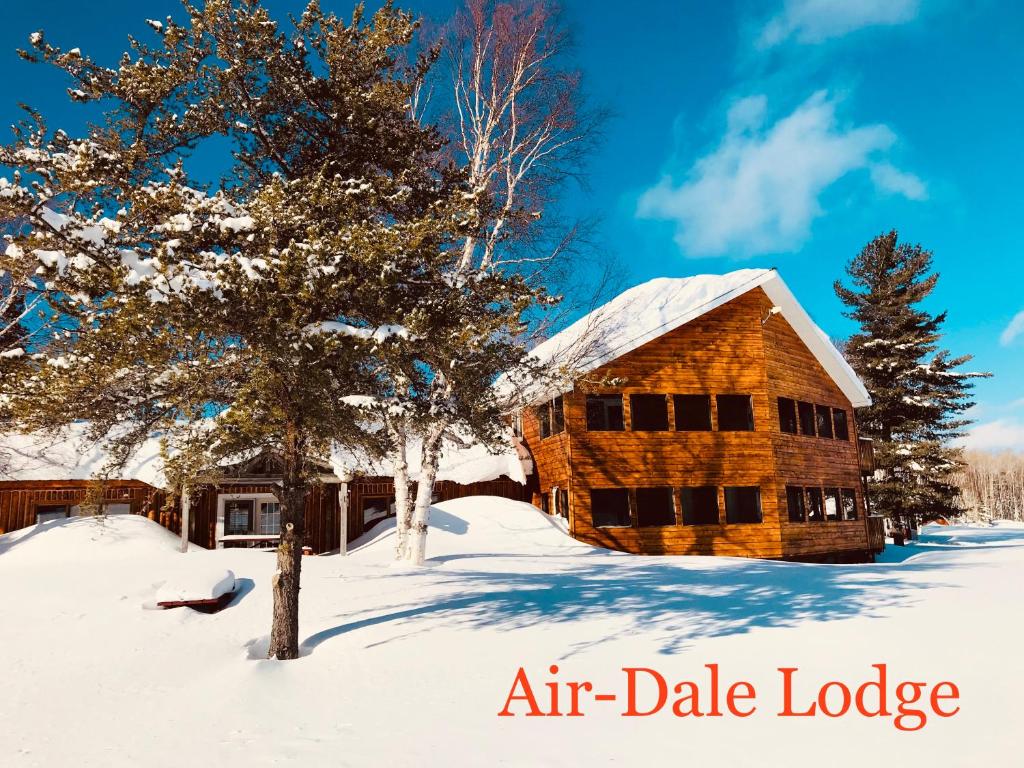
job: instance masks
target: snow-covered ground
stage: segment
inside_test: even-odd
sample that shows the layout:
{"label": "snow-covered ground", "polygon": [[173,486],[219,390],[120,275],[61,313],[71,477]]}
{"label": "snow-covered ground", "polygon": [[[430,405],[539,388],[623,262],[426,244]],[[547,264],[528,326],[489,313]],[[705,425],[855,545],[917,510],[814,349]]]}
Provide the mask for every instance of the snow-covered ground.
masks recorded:
{"label": "snow-covered ground", "polygon": [[[433,510],[429,568],[411,571],[389,566],[394,533],[383,522],[348,555],[304,559],[301,625],[305,656],[285,663],[260,659],[269,627],[272,554],[242,550],[176,552],[174,536],[139,517],[55,521],[0,537],[0,766],[255,766],[293,764],[347,766],[805,765],[1019,765],[1024,613],[1024,526],[926,528],[921,544],[887,551],[886,562],[873,565],[806,565],[723,558],[648,558],[611,553],[574,542],[551,520],[523,503],[480,497],[444,502]],[[802,708],[826,681],[843,680],[854,686],[870,678],[875,663],[887,663],[891,681],[955,682],[961,690],[961,713],[947,719],[932,717],[919,732],[899,732],[890,718],[780,718],[780,667],[798,667],[795,704]],[[654,667],[670,682],[707,680],[709,663],[719,664],[723,687],[741,679],[757,688],[757,711],[750,717],[674,718],[670,704],[651,717],[623,717],[626,688],[622,667]],[[582,717],[497,717],[522,666],[547,709],[545,681],[590,681],[596,692],[617,693],[617,702],[584,701]],[[187,609],[145,610],[158,594],[181,583],[184,565],[213,579],[233,571],[240,593],[223,612],[207,616]],[[652,688],[640,687],[640,707],[653,704]],[[568,711],[568,688],[561,689],[561,708]]]}

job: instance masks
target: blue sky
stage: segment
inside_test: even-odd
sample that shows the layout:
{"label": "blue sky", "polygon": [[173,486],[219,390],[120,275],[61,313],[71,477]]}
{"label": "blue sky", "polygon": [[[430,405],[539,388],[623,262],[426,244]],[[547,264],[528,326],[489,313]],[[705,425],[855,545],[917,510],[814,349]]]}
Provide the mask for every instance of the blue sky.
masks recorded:
{"label": "blue sky", "polygon": [[[928,309],[949,311],[945,343],[953,352],[975,354],[971,368],[992,371],[994,378],[978,383],[974,446],[1024,449],[1024,259],[1020,233],[1024,212],[1020,180],[1024,175],[1024,6],[987,0],[775,0],[713,3],[658,0],[627,4],[605,0],[564,0],[565,15],[575,31],[577,59],[592,98],[613,110],[603,142],[589,160],[587,188],[569,190],[568,207],[600,218],[599,246],[620,258],[625,286],[657,276],[718,272],[746,266],[776,266],[812,316],[831,336],[842,337],[853,331],[830,287],[847,262],[872,236],[895,227],[903,238],[932,249],[941,278]],[[14,50],[40,27],[53,42],[114,62],[130,35],[150,35],[143,19],[179,13],[178,0],[100,2],[7,3],[0,12],[0,123],[17,119],[17,102],[28,102],[74,135],[85,124],[81,107],[69,103],[59,73],[19,61]],[[412,0],[403,6],[439,20],[449,16],[457,0]],[[265,0],[280,17],[302,5],[294,0]],[[348,15],[353,4],[346,0],[322,0],[323,7]]]}

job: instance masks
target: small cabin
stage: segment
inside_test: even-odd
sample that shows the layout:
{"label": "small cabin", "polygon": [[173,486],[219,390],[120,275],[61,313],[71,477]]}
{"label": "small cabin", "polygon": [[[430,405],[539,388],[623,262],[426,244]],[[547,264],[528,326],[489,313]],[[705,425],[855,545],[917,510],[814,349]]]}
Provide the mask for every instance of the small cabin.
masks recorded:
{"label": "small cabin", "polygon": [[541,361],[556,364],[561,357],[575,355],[570,383],[537,393],[532,406],[523,410],[515,422],[535,466],[533,502],[546,512],[566,517],[571,536],[589,543],[631,553],[653,555],[719,555],[817,561],[864,561],[882,548],[880,519],[869,517],[863,463],[870,447],[859,440],[855,409],[870,404],[868,392],[837,349],[807,315],[775,270],[747,270],[720,275],[657,279],[632,288],[540,345],[534,353]]}

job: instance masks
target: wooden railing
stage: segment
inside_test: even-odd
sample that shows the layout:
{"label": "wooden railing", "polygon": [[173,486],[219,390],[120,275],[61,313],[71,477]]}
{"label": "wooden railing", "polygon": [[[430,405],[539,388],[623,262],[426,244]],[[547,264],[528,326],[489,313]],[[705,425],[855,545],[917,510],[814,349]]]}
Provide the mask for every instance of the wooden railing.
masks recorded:
{"label": "wooden railing", "polygon": [[873,441],[868,438],[858,438],[858,453],[860,470],[862,474],[870,474],[874,472],[876,468],[875,462]]}
{"label": "wooden railing", "polygon": [[870,551],[874,553],[879,553],[883,551],[885,546],[884,517],[879,515],[871,515],[867,517],[868,543]]}

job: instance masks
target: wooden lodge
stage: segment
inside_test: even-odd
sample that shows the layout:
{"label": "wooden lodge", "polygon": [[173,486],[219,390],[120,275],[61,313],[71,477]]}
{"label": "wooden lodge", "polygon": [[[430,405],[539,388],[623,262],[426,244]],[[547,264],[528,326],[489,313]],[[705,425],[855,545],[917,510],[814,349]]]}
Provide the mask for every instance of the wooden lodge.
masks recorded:
{"label": "wooden lodge", "polygon": [[[859,438],[854,408],[870,403],[866,390],[838,351],[802,309],[774,270],[742,270],[725,275],[655,280],[629,290],[539,346],[533,354],[554,366],[572,357],[571,374],[562,385],[526,384],[534,404],[517,415],[513,429],[520,442],[497,459],[478,446],[443,459],[435,499],[491,494],[531,502],[549,514],[567,517],[569,533],[583,542],[638,554],[703,554],[801,560],[854,561],[869,559],[884,546],[881,519],[870,515],[865,478],[874,469],[870,442]],[[101,503],[107,512],[142,514],[180,534],[183,516],[180,500],[166,495],[153,442],[119,480],[98,485],[90,479],[102,460],[71,440],[62,446],[15,445],[11,479],[0,479],[0,533],[73,514],[84,505]],[[189,500],[188,539],[203,547],[274,546],[279,536],[278,471],[270,460],[258,457],[194,492]],[[393,512],[394,486],[386,463],[352,470],[326,462],[305,508],[305,543],[310,553],[335,551]]]}
{"label": "wooden lodge", "polygon": [[774,270],[743,270],[727,275],[655,280],[630,290],[537,348],[541,360],[595,340],[570,386],[544,393],[537,404],[523,412],[517,425],[535,463],[536,504],[549,513],[565,516],[572,536],[592,544],[639,554],[702,554],[819,561],[865,561],[883,548],[881,519],[870,516],[863,479],[872,470],[869,441],[859,441],[854,408],[871,403],[866,391],[835,347],[805,313]]}

